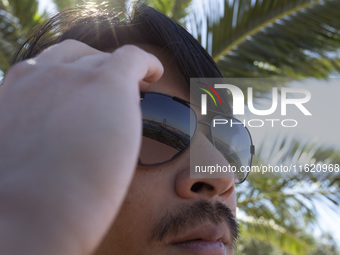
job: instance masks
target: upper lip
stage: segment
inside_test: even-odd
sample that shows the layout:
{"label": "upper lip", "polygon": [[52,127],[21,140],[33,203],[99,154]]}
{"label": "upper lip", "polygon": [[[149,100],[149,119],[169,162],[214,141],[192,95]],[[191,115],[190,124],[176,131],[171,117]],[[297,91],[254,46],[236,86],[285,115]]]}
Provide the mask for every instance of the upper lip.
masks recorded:
{"label": "upper lip", "polygon": [[175,244],[182,243],[184,242],[196,240],[211,241],[220,241],[224,243],[225,244],[229,243],[228,232],[229,230],[226,224],[221,223],[216,225],[217,224],[209,223],[204,223],[200,225],[187,230],[182,234],[181,234],[177,237],[170,243]]}

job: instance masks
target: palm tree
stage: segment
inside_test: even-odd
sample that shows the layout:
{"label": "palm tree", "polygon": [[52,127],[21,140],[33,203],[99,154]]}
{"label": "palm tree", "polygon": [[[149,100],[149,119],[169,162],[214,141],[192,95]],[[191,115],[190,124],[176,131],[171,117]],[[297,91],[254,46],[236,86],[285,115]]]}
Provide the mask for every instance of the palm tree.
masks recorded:
{"label": "palm tree", "polygon": [[42,16],[38,12],[38,0],[2,0],[0,3],[0,68],[0,81],[3,73],[10,67],[11,59],[15,51],[19,44],[25,40],[25,36],[31,31],[33,27],[42,21]]}
{"label": "palm tree", "polygon": [[[315,254],[313,248],[318,248],[316,241],[303,230],[315,227],[317,216],[317,209],[314,205],[316,200],[327,205],[334,211],[338,211],[338,206],[340,202],[339,196],[340,192],[338,179],[333,179],[334,176],[324,175],[299,174],[297,178],[284,175],[280,178],[274,177],[264,179],[259,172],[259,176],[253,175],[247,183],[238,187],[238,207],[241,213],[242,238],[254,239],[268,242],[279,247],[281,251],[291,254]],[[315,144],[303,143],[297,140],[287,142],[288,139],[282,139],[273,143],[269,151],[274,155],[282,155],[276,165],[288,165],[298,163],[302,157],[305,162],[314,162],[318,164],[328,163],[339,164],[340,160],[340,152],[335,151],[331,148],[324,148],[320,147]],[[265,164],[269,160],[268,155],[260,146],[255,159],[255,165]]]}
{"label": "palm tree", "polygon": [[339,54],[333,54],[338,50],[340,41],[340,19],[337,11],[340,6],[340,2],[336,0],[286,0],[280,1],[241,0],[237,1],[225,1],[223,6],[214,5],[220,9],[216,10],[213,6],[205,8],[206,12],[204,16],[198,16],[194,11],[185,18],[192,31],[197,31],[197,37],[208,50],[223,72],[226,77],[299,77],[308,77],[327,78],[329,74],[340,70]]}
{"label": "palm tree", "polygon": [[[283,77],[296,78],[311,77],[327,79],[331,75],[340,71],[340,55],[338,51],[340,44],[340,0],[232,0],[142,0],[147,4],[170,16],[191,31],[212,56],[226,77]],[[274,245],[287,254],[308,254],[304,252],[316,244],[312,237],[306,234],[305,228],[311,228],[311,222],[315,223],[316,211],[313,207],[313,200],[329,201],[334,205],[339,204],[339,179],[317,179],[306,175],[302,181],[290,177],[265,179],[253,178],[246,184],[237,188],[240,214],[241,230],[248,246],[262,239]],[[8,69],[11,55],[19,42],[25,40],[25,36],[41,19],[37,11],[38,5],[37,0],[0,0],[0,69],[4,72]],[[283,139],[274,142],[272,152],[281,154],[280,163],[290,162],[303,156],[307,153],[311,162],[327,162],[340,163],[340,154],[332,148],[323,148],[316,145]],[[59,11],[75,4],[82,4],[83,0],[53,0]],[[268,159],[260,147],[255,160],[258,164],[266,163]],[[134,4],[127,0],[111,0],[109,4],[113,6],[120,4],[121,6]],[[272,88],[268,86],[257,86],[256,90],[264,94]],[[100,3],[103,1],[97,0],[92,2]]]}

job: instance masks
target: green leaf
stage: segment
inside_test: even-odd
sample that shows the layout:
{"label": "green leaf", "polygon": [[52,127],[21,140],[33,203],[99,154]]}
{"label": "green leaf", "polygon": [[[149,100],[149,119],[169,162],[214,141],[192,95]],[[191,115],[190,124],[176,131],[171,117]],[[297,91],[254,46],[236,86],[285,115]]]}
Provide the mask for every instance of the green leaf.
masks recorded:
{"label": "green leaf", "polygon": [[28,33],[30,33],[33,27],[41,22],[42,22],[42,17],[38,13],[38,4],[37,0],[13,0],[9,1],[5,0],[0,0],[0,28],[1,26],[0,35],[0,69],[4,72],[9,68],[12,58],[16,49],[19,45],[26,37]]}
{"label": "green leaf", "polygon": [[277,224],[274,220],[268,220],[263,217],[259,218],[247,217],[239,220],[241,227],[241,234],[242,238],[250,238],[268,242],[276,246],[281,250],[289,254],[294,255],[307,254],[308,250],[312,249],[313,245],[308,241],[303,239],[298,235]]}
{"label": "green leaf", "polygon": [[[222,70],[225,76],[230,77],[309,77],[326,78],[330,73],[339,71],[339,55],[335,54],[329,55],[329,52],[335,52],[340,46],[340,16],[336,10],[340,10],[340,0],[319,0],[261,1],[241,0],[239,1],[224,1],[224,15],[220,15],[217,22],[212,22],[211,14],[207,13],[201,22],[194,22],[201,14],[193,13],[187,23],[189,27],[195,26],[195,30],[199,31],[198,37],[206,48],[211,50],[211,54]],[[204,26],[208,26],[208,30],[203,30]]]}

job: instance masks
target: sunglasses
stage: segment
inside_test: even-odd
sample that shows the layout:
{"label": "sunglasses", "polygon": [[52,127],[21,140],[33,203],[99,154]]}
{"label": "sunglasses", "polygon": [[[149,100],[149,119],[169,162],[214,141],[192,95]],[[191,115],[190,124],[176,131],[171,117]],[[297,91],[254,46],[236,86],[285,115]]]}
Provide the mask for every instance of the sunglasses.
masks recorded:
{"label": "sunglasses", "polygon": [[[209,139],[213,145],[236,171],[233,171],[235,183],[242,183],[247,177],[250,170],[244,167],[250,167],[254,151],[254,146],[249,131],[239,120],[216,111],[208,110],[209,115],[214,114],[210,122],[202,121],[198,120],[197,115],[190,105],[198,106],[182,99],[161,93],[151,92],[141,92],[141,104],[143,124],[143,130],[142,145],[139,157],[138,165],[147,166],[154,166],[167,163],[175,159],[187,150],[195,136],[198,124],[202,124],[210,127]],[[222,119],[232,124],[223,125],[217,124]]]}

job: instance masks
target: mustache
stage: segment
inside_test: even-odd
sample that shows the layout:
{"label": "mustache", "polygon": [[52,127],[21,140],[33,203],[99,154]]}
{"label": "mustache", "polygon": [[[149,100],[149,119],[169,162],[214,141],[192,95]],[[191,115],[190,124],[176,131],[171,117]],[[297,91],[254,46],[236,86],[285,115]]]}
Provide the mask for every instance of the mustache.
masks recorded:
{"label": "mustache", "polygon": [[168,236],[175,236],[189,228],[192,228],[196,226],[205,222],[209,221],[215,224],[226,223],[232,235],[233,243],[235,243],[239,236],[239,227],[233,215],[231,210],[224,204],[220,202],[212,203],[204,200],[200,200],[186,207],[182,208],[175,212],[167,212],[165,216],[153,227],[152,234],[152,239],[155,239],[161,241]]}

